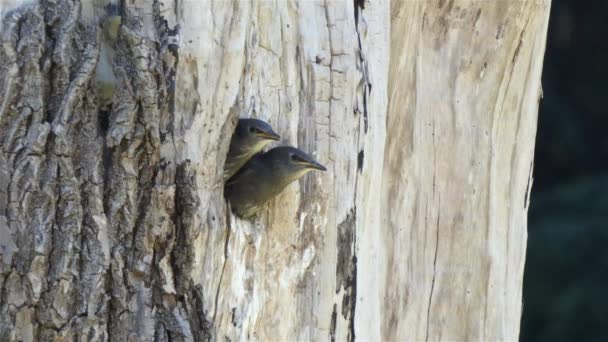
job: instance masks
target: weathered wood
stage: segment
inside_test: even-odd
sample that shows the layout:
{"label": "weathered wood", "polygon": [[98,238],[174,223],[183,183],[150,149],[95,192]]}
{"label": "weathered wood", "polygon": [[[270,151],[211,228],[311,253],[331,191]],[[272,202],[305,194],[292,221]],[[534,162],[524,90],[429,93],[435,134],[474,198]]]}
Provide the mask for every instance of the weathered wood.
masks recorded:
{"label": "weathered wood", "polygon": [[550,1],[489,2],[483,1],[397,2],[391,4],[391,69],[389,73],[389,102],[383,183],[382,216],[385,223],[379,226],[383,236],[389,236],[384,245],[386,258],[383,313],[382,336],[389,340],[472,340],[493,341],[518,339],[521,308],[522,279],[527,235],[526,222],[531,179],[541,75]]}
{"label": "weathered wood", "polygon": [[[550,1],[499,2],[462,0],[436,1],[201,1],[137,0],[111,4],[107,1],[43,0],[36,2],[14,0],[1,2],[0,73],[0,333],[2,340],[242,340],[512,340],[518,339],[527,215],[540,80]],[[242,221],[228,213],[223,199],[222,167],[236,117],[252,115],[267,120],[283,138],[281,143],[301,147],[328,167],[328,173],[310,173],[271,202],[256,221]]]}

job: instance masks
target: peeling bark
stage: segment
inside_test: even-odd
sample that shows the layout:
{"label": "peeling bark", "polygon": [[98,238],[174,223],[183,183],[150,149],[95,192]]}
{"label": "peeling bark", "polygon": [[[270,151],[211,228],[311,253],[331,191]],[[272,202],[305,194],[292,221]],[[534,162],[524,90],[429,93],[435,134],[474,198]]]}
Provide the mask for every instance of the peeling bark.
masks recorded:
{"label": "peeling bark", "polygon": [[[0,3],[0,336],[2,341],[65,340],[199,341],[212,340],[509,340],[518,338],[526,226],[541,69],[549,1],[500,2],[442,1],[437,2],[293,1],[272,2],[135,0],[131,1],[13,0]],[[267,120],[283,137],[281,144],[297,145],[330,167],[328,173],[312,173],[286,189],[252,222],[232,216],[223,199],[222,168],[236,118],[251,115]]]}

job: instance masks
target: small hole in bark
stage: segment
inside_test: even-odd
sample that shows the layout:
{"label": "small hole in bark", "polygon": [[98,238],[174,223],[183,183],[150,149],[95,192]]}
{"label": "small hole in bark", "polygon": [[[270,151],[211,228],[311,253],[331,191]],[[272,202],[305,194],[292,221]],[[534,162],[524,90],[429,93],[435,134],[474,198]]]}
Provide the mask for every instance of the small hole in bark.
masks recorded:
{"label": "small hole in bark", "polygon": [[319,56],[316,56],[315,61],[316,64],[320,64],[322,60]]}
{"label": "small hole in bark", "polygon": [[98,113],[98,120],[99,126],[104,134],[107,131],[109,127],[109,118],[110,114],[109,110],[100,110]]}
{"label": "small hole in bark", "polygon": [[365,151],[361,150],[358,155],[358,161],[357,165],[359,172],[361,172],[363,167],[364,156],[364,152]]}
{"label": "small hole in bark", "polygon": [[105,6],[105,10],[108,15],[120,15],[122,11],[121,12],[121,7],[119,4],[113,3],[109,3]]}
{"label": "small hole in bark", "polygon": [[357,26],[358,22],[359,12],[364,9],[365,9],[365,0],[353,0],[354,6],[354,11],[355,23]]}

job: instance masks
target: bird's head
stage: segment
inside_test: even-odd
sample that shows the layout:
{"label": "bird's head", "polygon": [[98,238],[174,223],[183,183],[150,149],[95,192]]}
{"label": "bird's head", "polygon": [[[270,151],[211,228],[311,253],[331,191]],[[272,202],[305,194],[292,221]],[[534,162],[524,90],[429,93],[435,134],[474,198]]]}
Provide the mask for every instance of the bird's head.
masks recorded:
{"label": "bird's head", "polygon": [[304,152],[296,148],[288,146],[282,146],[269,150],[266,154],[272,161],[273,169],[278,175],[286,180],[294,180],[302,176],[309,171],[314,170],[326,171],[326,169],[323,165],[316,161],[310,156]]}
{"label": "bird's head", "polygon": [[238,135],[241,141],[248,146],[258,146],[262,148],[270,142],[280,140],[280,136],[276,133],[273,130],[269,124],[261,120],[249,118],[251,119],[240,119],[236,128],[236,135]]}

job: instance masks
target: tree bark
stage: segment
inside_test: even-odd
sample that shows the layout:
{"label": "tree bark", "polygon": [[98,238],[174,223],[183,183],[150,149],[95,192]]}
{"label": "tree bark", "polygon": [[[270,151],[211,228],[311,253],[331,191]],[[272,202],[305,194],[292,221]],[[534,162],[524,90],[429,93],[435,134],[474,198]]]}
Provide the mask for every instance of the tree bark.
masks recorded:
{"label": "tree bark", "polygon": [[[514,340],[518,339],[528,208],[541,73],[550,1],[291,1],[208,1],[132,0],[119,2],[66,0],[12,1],[1,2],[0,94],[0,336],[7,341],[57,340],[174,341],[231,340]],[[222,167],[236,119],[249,115],[267,120],[282,137],[281,143],[298,146],[329,167],[327,173],[311,173],[270,202],[256,220],[244,221],[231,215],[223,198]]]}

